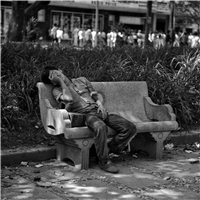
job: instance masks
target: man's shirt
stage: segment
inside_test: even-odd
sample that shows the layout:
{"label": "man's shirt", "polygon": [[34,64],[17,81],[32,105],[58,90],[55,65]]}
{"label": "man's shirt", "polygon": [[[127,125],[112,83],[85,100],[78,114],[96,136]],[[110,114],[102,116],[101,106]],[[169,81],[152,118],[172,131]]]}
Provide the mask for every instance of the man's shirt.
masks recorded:
{"label": "man's shirt", "polygon": [[[70,110],[71,112],[86,113],[90,112],[93,109],[98,107],[94,100],[91,98],[92,94],[97,94],[97,93],[92,86],[92,84],[84,77],[79,77],[81,78],[73,79],[72,78],[73,87],[71,88],[69,87],[73,100],[73,102]],[[60,87],[55,87],[53,90],[53,95],[56,100],[60,103],[61,102],[60,97],[62,94],[62,88]]]}

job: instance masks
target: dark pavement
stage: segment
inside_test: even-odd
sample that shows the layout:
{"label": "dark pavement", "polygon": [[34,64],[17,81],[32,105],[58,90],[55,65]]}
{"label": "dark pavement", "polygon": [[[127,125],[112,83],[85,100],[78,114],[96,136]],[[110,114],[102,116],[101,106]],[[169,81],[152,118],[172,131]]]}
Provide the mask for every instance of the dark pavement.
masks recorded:
{"label": "dark pavement", "polygon": [[101,170],[94,160],[91,160],[89,170],[76,171],[73,167],[64,162],[59,162],[54,159],[38,162],[30,162],[24,161],[18,165],[2,167],[1,174],[1,200],[21,199],[38,200],[57,200],[72,199],[89,200],[96,199],[103,200],[107,199],[118,200],[124,199],[137,200],[141,199],[182,200],[200,200],[200,148],[198,148],[199,143],[196,143],[196,148],[186,150],[184,146],[172,147],[168,146],[168,150],[165,150],[163,160],[155,160],[149,159],[147,155],[142,152],[133,155],[126,153],[117,157],[112,157],[113,161],[120,170],[119,174],[110,174]]}

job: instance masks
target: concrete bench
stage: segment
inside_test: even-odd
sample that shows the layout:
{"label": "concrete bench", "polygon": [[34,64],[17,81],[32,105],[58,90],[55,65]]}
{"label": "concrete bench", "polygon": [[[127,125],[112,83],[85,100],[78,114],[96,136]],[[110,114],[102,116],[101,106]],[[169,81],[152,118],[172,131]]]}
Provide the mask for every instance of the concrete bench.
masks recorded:
{"label": "concrete bench", "polygon": [[[129,146],[131,152],[138,150],[146,151],[152,158],[161,159],[163,152],[163,142],[171,131],[178,129],[178,124],[176,120],[176,117],[170,105],[160,105],[154,104],[148,95],[147,83],[143,81],[138,82],[92,82],[93,86],[98,93],[103,103],[109,112],[110,113],[116,113],[133,122],[134,122],[137,128],[137,135],[130,141]],[[72,160],[76,168],[83,169],[87,169],[89,166],[89,153],[90,149],[93,144],[93,132],[83,124],[80,124],[82,120],[81,115],[73,113],[70,113],[63,109],[58,109],[58,104],[55,100],[52,94],[53,86],[39,82],[37,85],[39,93],[40,112],[43,125],[47,133],[56,137],[57,151],[57,159],[62,160],[65,158]],[[109,136],[113,135],[114,131],[109,127]]]}

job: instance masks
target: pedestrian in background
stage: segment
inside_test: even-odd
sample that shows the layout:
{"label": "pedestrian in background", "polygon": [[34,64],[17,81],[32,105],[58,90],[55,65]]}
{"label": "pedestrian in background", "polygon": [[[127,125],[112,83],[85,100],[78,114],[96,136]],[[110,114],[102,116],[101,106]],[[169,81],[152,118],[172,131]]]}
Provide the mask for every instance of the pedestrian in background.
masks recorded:
{"label": "pedestrian in background", "polygon": [[58,28],[57,24],[55,23],[50,31],[50,36],[52,39],[52,40],[53,43],[57,43],[58,41],[58,40],[56,36]]}
{"label": "pedestrian in background", "polygon": [[63,30],[60,28],[58,28],[56,32],[56,35],[58,43],[61,43],[61,41],[63,38]]}

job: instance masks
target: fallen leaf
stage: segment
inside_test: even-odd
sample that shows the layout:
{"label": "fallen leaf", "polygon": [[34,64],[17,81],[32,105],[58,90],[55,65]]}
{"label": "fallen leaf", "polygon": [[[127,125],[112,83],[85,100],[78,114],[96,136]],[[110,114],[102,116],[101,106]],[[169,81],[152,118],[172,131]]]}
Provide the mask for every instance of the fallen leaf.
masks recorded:
{"label": "fallen leaf", "polygon": [[35,165],[36,168],[42,167],[44,165],[40,164]]}
{"label": "fallen leaf", "polygon": [[54,174],[57,176],[63,176],[64,174],[65,173],[55,171]]}
{"label": "fallen leaf", "polygon": [[22,161],[21,164],[21,165],[26,166],[28,165],[28,162],[26,162]]}
{"label": "fallen leaf", "polygon": [[42,187],[51,187],[51,183],[47,182],[37,182],[36,185]]}
{"label": "fallen leaf", "polygon": [[189,150],[185,150],[186,153],[192,153],[194,151]]}
{"label": "fallen leaf", "polygon": [[197,159],[192,159],[191,161],[190,159],[190,164],[194,164],[199,163],[199,160]]}
{"label": "fallen leaf", "polygon": [[171,178],[169,177],[164,177],[163,180],[169,180]]}

